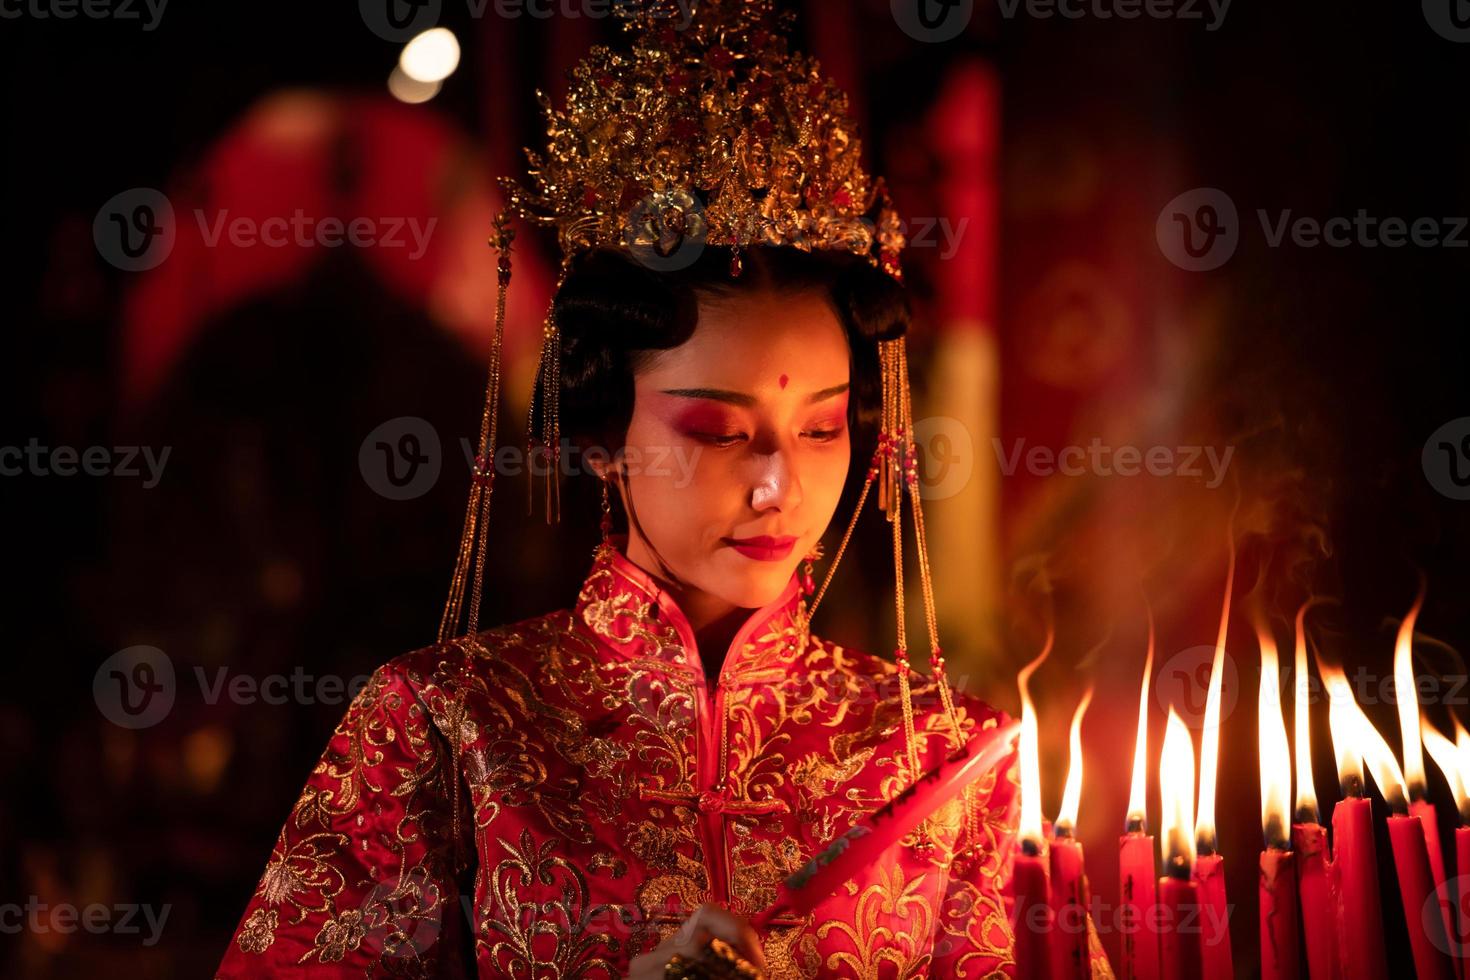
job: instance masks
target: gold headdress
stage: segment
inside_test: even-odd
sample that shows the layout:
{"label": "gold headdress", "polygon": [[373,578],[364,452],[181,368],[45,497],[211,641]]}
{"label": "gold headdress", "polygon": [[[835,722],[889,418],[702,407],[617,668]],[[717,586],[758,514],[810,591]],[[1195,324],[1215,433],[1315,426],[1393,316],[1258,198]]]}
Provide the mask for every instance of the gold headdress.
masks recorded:
{"label": "gold headdress", "polygon": [[[547,120],[548,145],[544,155],[528,150],[532,190],[501,177],[506,202],[490,244],[498,253],[499,289],[493,347],[477,457],[459,552],[439,634],[441,642],[457,635],[468,585],[470,605],[465,631],[478,632],[497,429],[506,292],[511,276],[512,216],[556,230],[562,254],[559,288],[578,253],[596,247],[626,248],[652,269],[685,268],[706,247],[729,247],[732,275],[740,275],[742,248],[765,246],[844,250],[861,256],[901,282],[900,252],[906,241],[882,179],[872,179],[861,165],[861,147],[844,93],[822,75],[816,60],[788,50],[789,13],[776,11],[773,0],[691,0],[623,0],[615,5],[633,39],[629,53],[598,45],[570,74],[567,107],[557,111],[543,92],[536,93]],[[901,506],[905,490],[912,503],[932,667],[956,740],[961,736],[943,669],[919,495],[904,339],[880,342],[883,402],[881,435],[860,499],[810,611],[823,596],[875,481],[879,506],[892,526],[896,580],[897,644],[910,774],[918,776],[903,598]],[[549,312],[527,426],[530,459],[545,462],[547,522],[559,518],[560,427],[560,334]],[[543,407],[539,441],[535,424],[538,395]]]}

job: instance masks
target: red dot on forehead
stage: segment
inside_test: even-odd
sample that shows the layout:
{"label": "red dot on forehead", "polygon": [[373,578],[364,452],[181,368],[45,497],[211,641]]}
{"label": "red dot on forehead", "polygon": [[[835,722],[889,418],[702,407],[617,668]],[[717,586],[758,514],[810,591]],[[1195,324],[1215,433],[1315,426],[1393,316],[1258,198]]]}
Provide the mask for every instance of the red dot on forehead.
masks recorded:
{"label": "red dot on forehead", "polygon": [[779,383],[781,388],[783,389],[787,386],[789,379],[786,374],[782,374],[779,379]]}

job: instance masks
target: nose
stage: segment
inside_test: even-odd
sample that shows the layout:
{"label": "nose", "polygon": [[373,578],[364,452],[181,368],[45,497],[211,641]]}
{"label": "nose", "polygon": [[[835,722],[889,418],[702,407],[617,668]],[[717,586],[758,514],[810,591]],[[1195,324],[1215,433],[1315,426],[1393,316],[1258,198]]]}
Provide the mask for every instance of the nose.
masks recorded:
{"label": "nose", "polygon": [[752,460],[757,472],[751,495],[751,504],[758,511],[792,512],[803,500],[802,482],[794,464],[793,455],[782,447],[769,452],[753,454]]}

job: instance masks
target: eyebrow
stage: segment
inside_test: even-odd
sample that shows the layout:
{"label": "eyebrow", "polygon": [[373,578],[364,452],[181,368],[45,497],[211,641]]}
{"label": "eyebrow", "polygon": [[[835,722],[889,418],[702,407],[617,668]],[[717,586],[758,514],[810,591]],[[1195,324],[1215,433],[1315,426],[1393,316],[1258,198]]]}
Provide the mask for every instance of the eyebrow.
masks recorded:
{"label": "eyebrow", "polygon": [[[745,407],[753,406],[756,402],[755,397],[744,393],[720,389],[704,388],[690,388],[686,389],[664,389],[661,393],[680,397],[710,399]],[[806,404],[814,404],[847,391],[850,387],[850,383],[845,383],[818,390],[807,397]]]}

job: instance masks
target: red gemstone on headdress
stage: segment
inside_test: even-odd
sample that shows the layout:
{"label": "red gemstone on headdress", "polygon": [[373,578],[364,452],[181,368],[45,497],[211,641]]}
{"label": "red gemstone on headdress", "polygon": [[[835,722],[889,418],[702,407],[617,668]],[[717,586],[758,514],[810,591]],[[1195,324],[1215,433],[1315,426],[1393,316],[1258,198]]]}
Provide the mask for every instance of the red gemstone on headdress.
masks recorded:
{"label": "red gemstone on headdress", "polygon": [[832,200],[833,204],[840,208],[849,208],[852,204],[852,196],[846,187],[838,189],[833,195]]}
{"label": "red gemstone on headdress", "polygon": [[598,199],[598,194],[596,190],[589,187],[584,190],[583,204],[587,207],[591,207],[595,205]]}
{"label": "red gemstone on headdress", "polygon": [[762,138],[769,138],[772,134],[774,130],[774,124],[767,118],[760,118],[755,121],[752,128],[756,134]]}
{"label": "red gemstone on headdress", "polygon": [[757,28],[752,32],[750,40],[753,46],[757,48],[764,47],[770,39],[770,31],[763,27]]}
{"label": "red gemstone on headdress", "polygon": [[680,68],[675,68],[670,70],[666,78],[668,86],[672,89],[684,89],[689,86],[691,79],[691,75],[687,72]]}
{"label": "red gemstone on headdress", "polygon": [[710,66],[720,70],[728,69],[735,62],[732,54],[726,49],[720,46],[714,46],[707,51],[705,60]]}
{"label": "red gemstone on headdress", "polygon": [[676,43],[678,39],[678,33],[673,27],[664,27],[658,32],[657,36],[660,44],[667,48],[672,48]]}
{"label": "red gemstone on headdress", "polygon": [[686,117],[682,117],[675,120],[670,126],[670,135],[676,139],[683,140],[692,138],[698,130],[697,124],[693,120]]}

